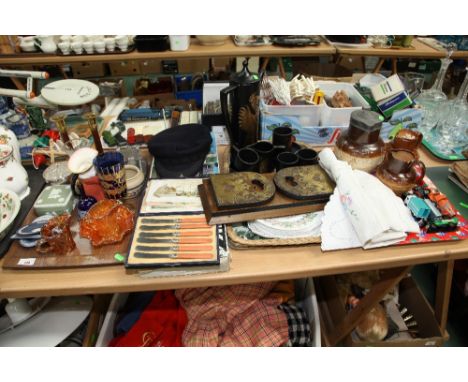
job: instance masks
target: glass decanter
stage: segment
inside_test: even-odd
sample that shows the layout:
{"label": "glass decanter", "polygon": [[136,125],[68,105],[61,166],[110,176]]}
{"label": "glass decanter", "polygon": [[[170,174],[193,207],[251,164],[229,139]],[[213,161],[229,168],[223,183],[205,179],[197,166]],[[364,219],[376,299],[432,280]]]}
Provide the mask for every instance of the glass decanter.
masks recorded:
{"label": "glass decanter", "polygon": [[437,75],[436,81],[430,89],[423,90],[420,95],[416,98],[416,102],[422,107],[423,113],[423,118],[419,128],[422,133],[426,135],[436,126],[439,120],[441,108],[447,99],[447,97],[442,88],[445,76],[449,66],[453,60],[447,57],[441,60],[441,67]]}
{"label": "glass decanter", "polygon": [[468,92],[468,71],[464,79],[457,96],[454,100],[447,102],[436,130],[439,137],[438,146],[450,149],[468,144],[468,104],[467,100]]}

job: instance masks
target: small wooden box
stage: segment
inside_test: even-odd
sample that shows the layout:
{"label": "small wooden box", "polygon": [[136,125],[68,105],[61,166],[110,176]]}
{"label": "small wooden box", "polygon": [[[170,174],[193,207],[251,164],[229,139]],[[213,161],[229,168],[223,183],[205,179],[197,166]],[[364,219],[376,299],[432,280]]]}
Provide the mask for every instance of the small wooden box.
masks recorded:
{"label": "small wooden box", "polygon": [[75,63],[71,64],[74,79],[75,78],[83,78],[102,77],[106,75],[105,68],[105,64],[101,63],[85,62]]}
{"label": "small wooden box", "polygon": [[162,72],[162,60],[152,59],[147,59],[149,60],[144,60],[139,62],[140,72],[142,74],[161,74]]}
{"label": "small wooden box", "polygon": [[139,61],[135,61],[131,60],[132,61],[125,61],[115,62],[109,63],[109,65],[110,71],[112,76],[117,76],[136,75],[141,74],[140,70],[140,66],[138,62]]}

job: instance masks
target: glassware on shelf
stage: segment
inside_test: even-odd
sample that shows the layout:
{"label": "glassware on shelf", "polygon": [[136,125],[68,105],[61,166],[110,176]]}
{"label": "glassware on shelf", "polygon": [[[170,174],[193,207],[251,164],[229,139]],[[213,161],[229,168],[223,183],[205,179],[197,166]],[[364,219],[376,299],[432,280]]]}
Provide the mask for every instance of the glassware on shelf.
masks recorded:
{"label": "glassware on shelf", "polygon": [[423,90],[420,95],[416,98],[416,102],[422,107],[423,113],[423,118],[419,128],[424,135],[428,136],[432,129],[437,126],[442,113],[446,107],[445,101],[449,98],[447,96],[442,89],[444,80],[449,66],[452,62],[450,58],[456,48],[455,44],[449,44],[447,47],[447,56],[441,60],[441,67],[437,75],[436,80],[431,88],[427,90]]}
{"label": "glassware on shelf", "polygon": [[456,98],[451,101],[446,101],[436,131],[439,138],[437,143],[440,148],[450,149],[468,144],[468,104],[467,100],[468,92],[468,71],[467,73]]}
{"label": "glassware on shelf", "polygon": [[449,66],[452,60],[448,58],[445,58],[441,60],[441,66],[434,84],[430,89],[422,91],[420,95],[416,98],[416,102],[422,107],[423,113],[423,118],[419,127],[422,133],[426,135],[439,123],[440,114],[444,106],[444,101],[446,101],[447,97],[442,89],[444,79]]}

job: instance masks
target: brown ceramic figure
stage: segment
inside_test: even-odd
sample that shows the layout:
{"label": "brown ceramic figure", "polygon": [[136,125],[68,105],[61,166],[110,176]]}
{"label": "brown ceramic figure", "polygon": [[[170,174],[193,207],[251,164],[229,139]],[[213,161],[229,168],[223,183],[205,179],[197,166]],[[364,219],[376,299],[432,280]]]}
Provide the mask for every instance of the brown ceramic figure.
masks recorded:
{"label": "brown ceramic figure", "polygon": [[387,151],[384,162],[377,168],[376,175],[379,180],[393,190],[395,194],[400,195],[410,190],[418,184],[423,178],[425,174],[425,165],[417,159],[414,153],[408,150],[396,149],[391,149]]}
{"label": "brown ceramic figure", "polygon": [[372,111],[364,110],[357,110],[352,112],[351,116],[349,129],[341,133],[337,141],[335,148],[335,154],[338,159],[348,162],[353,169],[361,170],[366,172],[370,172],[376,168],[383,161],[385,150],[385,144],[379,136],[382,124],[379,114]]}

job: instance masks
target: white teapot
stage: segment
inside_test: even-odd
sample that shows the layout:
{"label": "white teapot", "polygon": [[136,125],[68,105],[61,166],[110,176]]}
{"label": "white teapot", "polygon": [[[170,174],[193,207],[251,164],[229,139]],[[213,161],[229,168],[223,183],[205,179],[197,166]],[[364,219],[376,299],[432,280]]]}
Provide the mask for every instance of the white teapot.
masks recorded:
{"label": "white teapot", "polygon": [[57,46],[55,42],[54,37],[53,35],[37,35],[35,39],[35,45],[39,48],[45,53],[55,53],[57,49]]}

